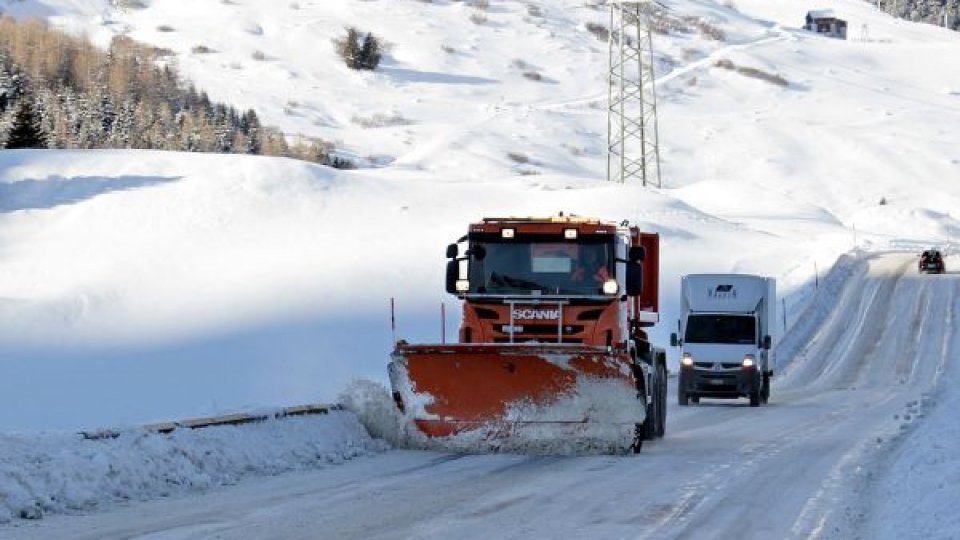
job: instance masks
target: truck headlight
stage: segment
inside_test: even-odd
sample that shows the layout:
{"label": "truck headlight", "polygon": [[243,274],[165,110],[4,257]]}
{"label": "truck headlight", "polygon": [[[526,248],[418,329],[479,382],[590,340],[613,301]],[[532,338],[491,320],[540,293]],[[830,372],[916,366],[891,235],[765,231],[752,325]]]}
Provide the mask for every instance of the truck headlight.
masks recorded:
{"label": "truck headlight", "polygon": [[455,284],[456,290],[459,292],[469,292],[469,280],[457,280]]}
{"label": "truck headlight", "polygon": [[681,365],[685,367],[692,367],[694,363],[692,356],[688,353],[684,353],[682,356],[681,361]]}
{"label": "truck headlight", "polygon": [[618,285],[615,279],[608,279],[603,283],[602,290],[604,294],[609,295],[613,295],[617,294],[618,290]]}
{"label": "truck headlight", "polygon": [[755,356],[749,354],[744,356],[742,363],[742,367],[747,368],[753,368],[756,364],[755,360]]}

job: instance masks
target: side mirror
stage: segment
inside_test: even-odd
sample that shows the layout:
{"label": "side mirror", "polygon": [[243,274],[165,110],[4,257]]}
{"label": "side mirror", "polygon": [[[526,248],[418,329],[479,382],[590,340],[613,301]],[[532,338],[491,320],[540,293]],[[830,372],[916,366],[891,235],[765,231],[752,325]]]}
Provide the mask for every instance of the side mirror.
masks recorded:
{"label": "side mirror", "polygon": [[680,344],[679,343],[678,337],[676,333],[671,333],[670,338],[670,344],[672,347],[676,347]]}
{"label": "side mirror", "polygon": [[627,262],[626,267],[626,292],[628,296],[638,296],[642,294],[643,290],[643,267],[639,264]]}
{"label": "side mirror", "polygon": [[631,246],[629,250],[628,257],[629,261],[635,263],[639,263],[645,259],[645,251],[644,247],[640,246]]}
{"label": "side mirror", "polygon": [[479,261],[484,259],[486,255],[486,251],[485,247],[481,244],[477,244],[472,246],[469,251],[468,254],[474,258],[474,259]]}
{"label": "side mirror", "polygon": [[458,244],[448,244],[446,251],[446,258],[451,259],[456,258],[459,254]]}
{"label": "side mirror", "polygon": [[770,335],[765,335],[763,339],[762,348],[766,350],[770,349],[772,345],[772,340]]}
{"label": "side mirror", "polygon": [[446,277],[446,291],[450,294],[458,294],[456,284],[459,278],[460,261],[455,259],[447,262]]}

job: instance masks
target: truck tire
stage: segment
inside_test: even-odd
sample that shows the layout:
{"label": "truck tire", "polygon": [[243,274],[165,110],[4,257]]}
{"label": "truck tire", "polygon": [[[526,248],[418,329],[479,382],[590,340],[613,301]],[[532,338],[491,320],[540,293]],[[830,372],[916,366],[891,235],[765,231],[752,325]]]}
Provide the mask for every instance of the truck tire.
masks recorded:
{"label": "truck tire", "polygon": [[763,377],[763,385],[761,393],[761,402],[764,404],[768,404],[769,400],[770,390],[770,377],[769,373],[765,373]]}
{"label": "truck tire", "polygon": [[678,405],[683,406],[687,406],[689,403],[689,398],[687,393],[680,387],[678,390]]}
{"label": "truck tire", "polygon": [[761,391],[759,389],[749,392],[750,407],[759,407],[761,400],[761,396],[760,398]]}
{"label": "truck tire", "polygon": [[648,420],[645,424],[645,439],[652,440],[663,436],[665,431],[666,409],[666,370],[664,364],[658,362],[654,368],[654,374],[651,391],[651,402],[648,407]]}
{"label": "truck tire", "polygon": [[667,414],[667,384],[668,376],[665,363],[658,363],[659,382],[658,391],[659,415],[657,429],[657,437],[663,437],[665,433]]}

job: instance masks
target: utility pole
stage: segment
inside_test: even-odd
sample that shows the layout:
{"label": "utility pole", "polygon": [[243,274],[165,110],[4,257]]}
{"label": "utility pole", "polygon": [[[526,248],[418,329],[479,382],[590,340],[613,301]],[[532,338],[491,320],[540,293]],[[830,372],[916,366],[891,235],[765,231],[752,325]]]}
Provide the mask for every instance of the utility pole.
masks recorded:
{"label": "utility pole", "polygon": [[608,129],[608,157],[607,180],[622,183],[640,181],[644,185],[661,187],[656,98],[654,80],[652,38],[649,17],[654,5],[648,0],[635,0],[631,1],[611,0],[610,5]]}

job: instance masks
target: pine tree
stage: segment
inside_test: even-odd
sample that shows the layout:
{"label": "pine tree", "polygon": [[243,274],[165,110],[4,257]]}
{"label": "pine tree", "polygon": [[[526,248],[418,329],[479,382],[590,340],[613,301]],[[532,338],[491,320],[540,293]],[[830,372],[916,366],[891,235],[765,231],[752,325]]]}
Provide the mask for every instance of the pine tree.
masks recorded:
{"label": "pine tree", "polygon": [[360,63],[359,66],[360,69],[375,70],[380,63],[382,54],[379,42],[371,33],[367,33],[363,41],[359,56]]}
{"label": "pine tree", "polygon": [[337,51],[339,55],[350,69],[359,70],[374,70],[379,64],[382,54],[380,43],[371,33],[367,33],[362,39],[358,29],[351,27],[347,27],[347,36],[335,42]]}
{"label": "pine tree", "polygon": [[13,125],[6,144],[6,148],[11,149],[36,148],[44,148],[46,145],[46,138],[40,129],[33,111],[33,106],[29,99],[25,98],[18,100],[17,112],[14,118]]}
{"label": "pine tree", "polygon": [[262,127],[258,117],[253,109],[249,109],[242,118],[240,124],[240,130],[246,136],[247,144],[246,153],[253,154],[262,154],[262,147],[261,131]]}
{"label": "pine tree", "polygon": [[360,63],[360,54],[361,50],[360,43],[360,35],[357,29],[352,27],[348,27],[346,37],[336,42],[337,51],[339,55],[350,69],[359,69]]}

